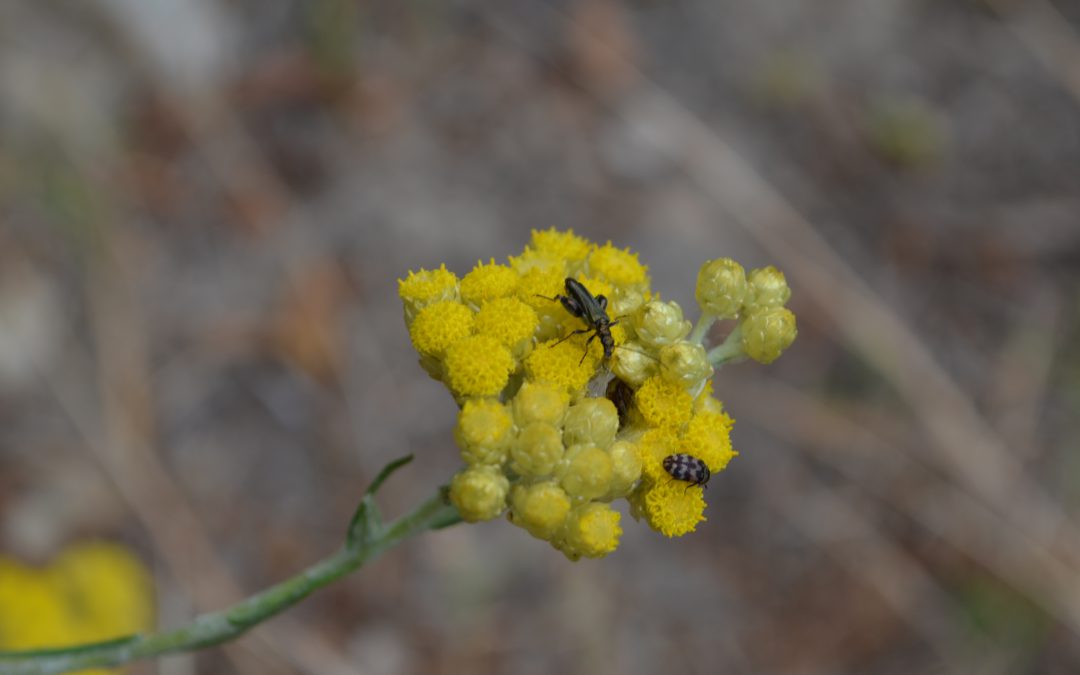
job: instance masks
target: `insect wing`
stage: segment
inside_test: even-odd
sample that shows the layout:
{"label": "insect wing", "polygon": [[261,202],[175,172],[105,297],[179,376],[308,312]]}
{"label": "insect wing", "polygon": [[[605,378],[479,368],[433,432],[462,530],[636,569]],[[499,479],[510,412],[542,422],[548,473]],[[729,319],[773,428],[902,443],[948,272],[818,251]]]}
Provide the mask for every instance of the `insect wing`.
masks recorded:
{"label": "insect wing", "polygon": [[575,315],[585,320],[588,324],[593,325],[602,320],[607,321],[608,317],[596,299],[584,285],[572,278],[566,278],[565,285],[567,293],[580,308],[580,313]]}

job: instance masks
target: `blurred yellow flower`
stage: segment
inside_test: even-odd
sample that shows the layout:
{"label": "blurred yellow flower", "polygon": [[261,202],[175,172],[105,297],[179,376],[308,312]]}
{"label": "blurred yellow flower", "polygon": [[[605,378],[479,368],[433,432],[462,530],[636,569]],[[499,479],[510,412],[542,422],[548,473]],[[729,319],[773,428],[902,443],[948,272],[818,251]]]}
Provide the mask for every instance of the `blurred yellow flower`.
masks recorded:
{"label": "blurred yellow flower", "polygon": [[[154,624],[153,583],[143,564],[125,547],[105,542],[89,542],[73,546],[63,552],[48,567],[37,569],[7,557],[0,557],[0,650],[8,651],[53,648],[111,639],[150,630]],[[93,670],[82,673],[107,673],[115,671]]]}

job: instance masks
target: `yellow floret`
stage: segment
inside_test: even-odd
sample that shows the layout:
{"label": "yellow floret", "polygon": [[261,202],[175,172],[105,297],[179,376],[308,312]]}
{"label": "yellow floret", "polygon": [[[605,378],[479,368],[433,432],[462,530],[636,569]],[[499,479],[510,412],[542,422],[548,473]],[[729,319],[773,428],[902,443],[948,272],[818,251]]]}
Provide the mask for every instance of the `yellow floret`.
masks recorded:
{"label": "yellow floret", "polygon": [[523,353],[530,343],[538,324],[537,312],[516,297],[506,297],[489,301],[482,306],[475,318],[475,329],[477,333],[492,336],[516,353]]}
{"label": "yellow floret", "polygon": [[568,409],[564,424],[564,440],[569,445],[580,443],[592,443],[600,448],[606,448],[613,442],[619,427],[619,418],[614,404],[606,398],[585,398]]}
{"label": "yellow floret", "polygon": [[563,388],[549,383],[525,381],[514,397],[512,403],[512,409],[515,422],[522,427],[534,422],[544,422],[558,427],[562,425],[569,401],[569,396]]}
{"label": "yellow floret", "polygon": [[426,270],[422,269],[418,272],[410,271],[406,279],[398,280],[399,286],[399,295],[402,299],[404,304],[407,323],[411,323],[412,319],[419,310],[428,305],[436,302],[458,300],[458,280],[455,274],[446,269],[445,265],[441,265],[438,270]]}
{"label": "yellow floret", "polygon": [[661,376],[653,376],[646,380],[634,395],[635,406],[647,424],[654,427],[677,429],[689,421],[692,412],[693,398],[680,385],[673,383]]}
{"label": "yellow floret", "polygon": [[560,479],[560,483],[571,497],[586,499],[593,499],[605,495],[610,487],[613,474],[613,469],[610,456],[603,450],[590,443],[568,446],[564,458],[556,468],[556,476]]}
{"label": "yellow floret", "polygon": [[619,524],[621,515],[605,503],[590,503],[572,510],[566,521],[558,547],[570,560],[576,560],[583,556],[593,558],[600,558],[616,550],[623,530]]}
{"label": "yellow floret", "polygon": [[676,433],[669,429],[655,428],[647,431],[636,441],[642,464],[642,476],[652,481],[666,480],[669,476],[663,466],[663,459],[669,455],[677,453],[679,446],[679,439]]}
{"label": "yellow floret", "polygon": [[527,530],[535,537],[549,541],[561,528],[571,508],[571,499],[553,480],[527,486],[519,485],[514,487],[511,493],[511,521]]}
{"label": "yellow floret", "polygon": [[511,449],[512,469],[522,477],[541,478],[550,475],[564,455],[565,448],[562,441],[560,431],[552,425],[541,422],[535,422],[522,429]]}
{"label": "yellow floret", "polygon": [[520,256],[508,256],[508,260],[512,269],[524,278],[530,273],[553,274],[562,279],[566,277],[568,272],[566,259],[540,252],[526,246],[524,250]]}
{"label": "yellow floret", "polygon": [[648,286],[649,280],[646,266],[641,264],[636,253],[631,253],[628,249],[622,250],[615,248],[610,241],[604,245],[593,249],[588,258],[587,265],[590,275],[596,276],[606,280],[618,286],[633,287],[643,289]]}
{"label": "yellow floret", "polygon": [[726,413],[720,412],[701,411],[696,413],[690,421],[680,439],[679,452],[691,455],[704,461],[712,473],[716,473],[724,469],[733,457],[739,454],[732,449],[730,434],[734,422]]}
{"label": "yellow floret", "polygon": [[572,230],[561,231],[551,228],[547,230],[533,230],[528,248],[542,254],[555,258],[564,260],[571,264],[583,261],[588,255],[593,245],[587,240],[574,234]]}
{"label": "yellow floret", "polygon": [[451,482],[449,493],[450,500],[458,510],[463,520],[470,522],[475,522],[493,519],[504,511],[510,482],[498,469],[488,466],[480,466],[466,469],[455,475]]}
{"label": "yellow floret", "polygon": [[495,263],[493,258],[489,264],[478,263],[461,281],[460,286],[461,297],[463,301],[478,308],[485,302],[511,295],[516,292],[520,279],[519,274],[507,266]]}
{"label": "yellow floret", "polygon": [[457,426],[454,431],[456,440],[462,451],[462,458],[470,465],[486,464],[499,465],[505,460],[508,449],[513,438],[513,420],[506,407],[493,399],[468,399],[459,413]]}
{"label": "yellow floret", "polygon": [[547,382],[564,388],[572,397],[581,394],[585,386],[595,373],[602,354],[595,349],[590,349],[588,353],[584,353],[583,336],[576,336],[557,344],[554,339],[538,345],[525,359],[525,371],[528,379],[535,382]]}
{"label": "yellow floret", "polygon": [[712,380],[707,380],[703,389],[695,398],[694,403],[694,414],[704,411],[719,413],[724,411],[722,403],[712,395],[714,390]]}
{"label": "yellow floret", "polygon": [[544,268],[533,268],[523,273],[518,291],[518,298],[537,312],[539,324],[536,334],[537,340],[543,340],[560,337],[565,333],[563,324],[566,314],[560,302],[554,299],[557,295],[565,295],[565,271],[561,265]]}
{"label": "yellow floret", "polygon": [[612,462],[613,473],[609,496],[614,498],[626,496],[641,477],[642,469],[642,461],[640,451],[636,444],[629,441],[622,440],[614,442],[607,450]]}
{"label": "yellow floret", "polygon": [[455,301],[446,301],[432,304],[419,311],[410,327],[410,337],[415,348],[421,355],[428,356],[441,357],[451,345],[471,334],[474,324],[474,314],[467,306]]}
{"label": "yellow floret", "polygon": [[458,341],[448,349],[444,362],[447,386],[460,398],[475,396],[497,396],[507,383],[511,372],[515,368],[515,363],[509,350],[492,337],[485,335],[474,335]]}
{"label": "yellow floret", "polygon": [[663,480],[643,486],[634,498],[636,510],[644,516],[648,524],[655,530],[668,537],[678,537],[694,531],[698,523],[706,520],[704,514],[705,504],[702,487],[696,486],[688,486],[683,481]]}

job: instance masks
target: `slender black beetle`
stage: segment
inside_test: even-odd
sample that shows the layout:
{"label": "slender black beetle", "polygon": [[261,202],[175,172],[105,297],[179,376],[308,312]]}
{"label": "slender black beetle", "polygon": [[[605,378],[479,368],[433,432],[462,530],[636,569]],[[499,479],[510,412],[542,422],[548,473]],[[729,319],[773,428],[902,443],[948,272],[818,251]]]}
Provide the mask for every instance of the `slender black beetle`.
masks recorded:
{"label": "slender black beetle", "polygon": [[592,332],[586,343],[581,363],[587,354],[589,346],[594,339],[599,338],[604,350],[604,358],[609,360],[616,345],[609,329],[620,321],[611,321],[606,312],[607,300],[603,295],[594,296],[584,285],[572,278],[565,278],[566,295],[557,295],[549,300],[558,300],[570,314],[583,320],[590,327],[573,331],[554,344],[559,344],[574,335]]}
{"label": "slender black beetle", "polygon": [[711,477],[711,473],[704,461],[689,454],[672,454],[663,459],[663,467],[667,473],[677,480],[689,482],[687,489],[692,486],[699,485],[704,489]]}

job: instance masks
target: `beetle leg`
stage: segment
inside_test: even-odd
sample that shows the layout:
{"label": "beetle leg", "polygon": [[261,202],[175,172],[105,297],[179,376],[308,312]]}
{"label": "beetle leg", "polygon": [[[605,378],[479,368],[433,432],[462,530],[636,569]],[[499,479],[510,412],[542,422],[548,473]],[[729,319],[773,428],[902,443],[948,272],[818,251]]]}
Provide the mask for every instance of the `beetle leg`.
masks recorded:
{"label": "beetle leg", "polygon": [[[598,332],[594,332],[588,339],[585,344],[584,352],[582,357],[579,363],[579,367],[583,362],[585,357],[587,356],[590,344],[599,334]],[[578,332],[588,332],[587,330],[585,331],[575,331]]]}
{"label": "beetle leg", "polygon": [[591,329],[580,329],[571,332],[559,340],[555,343],[550,346],[554,347],[558,345],[575,335],[580,334],[591,332]]}

